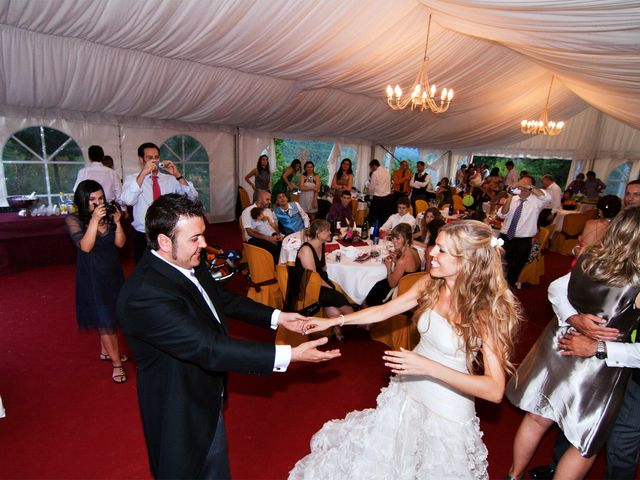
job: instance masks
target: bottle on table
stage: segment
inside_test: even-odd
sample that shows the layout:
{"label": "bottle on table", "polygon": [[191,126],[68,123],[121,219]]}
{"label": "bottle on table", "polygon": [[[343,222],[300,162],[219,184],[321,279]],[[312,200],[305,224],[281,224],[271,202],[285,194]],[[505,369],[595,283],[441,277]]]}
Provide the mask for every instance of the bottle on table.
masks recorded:
{"label": "bottle on table", "polygon": [[365,240],[369,238],[369,224],[367,219],[365,218],[361,228],[361,237],[364,241]]}
{"label": "bottle on table", "polygon": [[380,229],[378,221],[376,220],[374,224],[371,236],[372,242],[376,246],[379,242]]}

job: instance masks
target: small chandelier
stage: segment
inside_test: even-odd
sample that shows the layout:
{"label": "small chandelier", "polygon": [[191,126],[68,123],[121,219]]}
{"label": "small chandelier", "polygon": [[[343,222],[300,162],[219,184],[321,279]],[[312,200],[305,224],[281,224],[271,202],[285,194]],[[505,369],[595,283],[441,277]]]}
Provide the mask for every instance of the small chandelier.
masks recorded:
{"label": "small chandelier", "polygon": [[453,89],[443,88],[440,97],[439,104],[436,98],[436,85],[429,85],[427,66],[429,59],[427,55],[431,20],[431,13],[429,13],[427,36],[424,56],[420,70],[416,78],[415,87],[410,96],[403,96],[401,88],[397,84],[394,89],[390,84],[386,90],[388,106],[395,110],[402,110],[411,105],[411,110],[418,109],[422,111],[429,109],[432,113],[442,113],[448,110],[453,97]]}
{"label": "small chandelier", "polygon": [[552,87],[555,76],[553,74],[551,81],[547,98],[541,120],[523,120],[521,123],[521,132],[524,134],[530,134],[535,135],[542,134],[550,136],[555,136],[560,134],[564,126],[564,121],[556,122],[548,120],[548,106]]}

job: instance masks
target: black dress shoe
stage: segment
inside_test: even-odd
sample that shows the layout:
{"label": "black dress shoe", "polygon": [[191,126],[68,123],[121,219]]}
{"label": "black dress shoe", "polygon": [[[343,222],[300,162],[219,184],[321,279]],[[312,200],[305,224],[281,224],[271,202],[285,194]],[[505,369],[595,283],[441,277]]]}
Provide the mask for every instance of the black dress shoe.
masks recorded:
{"label": "black dress shoe", "polygon": [[555,470],[555,468],[550,465],[542,465],[533,468],[528,471],[528,475],[532,478],[536,480],[552,480]]}

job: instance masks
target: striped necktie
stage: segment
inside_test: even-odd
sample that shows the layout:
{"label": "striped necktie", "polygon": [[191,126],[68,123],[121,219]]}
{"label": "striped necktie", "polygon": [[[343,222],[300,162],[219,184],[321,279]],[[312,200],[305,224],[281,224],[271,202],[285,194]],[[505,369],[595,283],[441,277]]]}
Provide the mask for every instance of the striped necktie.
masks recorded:
{"label": "striped necktie", "polygon": [[507,232],[507,239],[511,240],[515,237],[516,233],[517,226],[521,216],[524,203],[525,203],[526,199],[521,199],[520,203],[515,211]]}

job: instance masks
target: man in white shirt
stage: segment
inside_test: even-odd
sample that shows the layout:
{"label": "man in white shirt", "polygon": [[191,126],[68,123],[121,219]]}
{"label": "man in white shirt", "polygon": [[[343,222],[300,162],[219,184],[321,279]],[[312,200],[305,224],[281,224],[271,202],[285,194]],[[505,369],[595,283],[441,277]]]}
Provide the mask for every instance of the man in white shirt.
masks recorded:
{"label": "man in white shirt", "polygon": [[549,198],[545,204],[545,208],[541,212],[539,220],[539,226],[546,226],[551,224],[557,211],[562,210],[562,202],[563,192],[559,185],[554,181],[554,177],[548,173],[542,176],[541,181],[543,189],[549,194]]}
{"label": "man in white shirt", "polygon": [[505,178],[505,189],[514,186],[518,180],[517,173],[514,167],[514,162],[510,160],[506,162],[505,167],[507,168],[508,172]]}
{"label": "man in white shirt", "polygon": [[[120,200],[125,204],[133,207],[133,220],[132,225],[135,231],[134,244],[134,258],[137,263],[147,247],[147,238],[145,232],[145,217],[148,207],[163,194],[174,193],[185,195],[192,200],[197,199],[198,194],[192,183],[187,181],[183,175],[179,172],[174,163],[168,160],[161,161],[159,149],[154,143],[144,143],[138,147],[138,155],[141,167],[140,173],[130,175],[125,178]],[[161,173],[160,168],[168,173]]]}
{"label": "man in white shirt", "polygon": [[120,177],[116,171],[103,165],[104,155],[103,147],[96,145],[91,145],[88,150],[88,155],[91,163],[78,171],[77,178],[73,190],[75,191],[79,183],[85,180],[93,180],[99,183],[103,187],[106,202],[120,201],[121,189],[122,189]]}
{"label": "man in white shirt", "polygon": [[538,232],[538,217],[549,197],[548,193],[534,186],[533,177],[525,176],[516,183],[516,188],[512,191],[504,205],[497,213],[499,217],[504,219],[500,237],[504,242],[507,280],[510,286],[514,287],[521,271],[525,265],[531,249],[532,239]]}
{"label": "man in white shirt", "polygon": [[[274,263],[277,264],[279,260],[282,236],[278,230],[276,217],[270,208],[271,200],[271,195],[268,191],[262,190],[258,194],[256,202],[245,209],[241,215],[241,221],[247,243],[264,249],[270,252],[274,259]],[[263,213],[273,226],[273,232],[269,235],[265,235],[252,227],[252,221],[251,212],[255,207],[259,207],[263,209]]]}
{"label": "man in white shirt", "polygon": [[321,351],[316,348],[327,342],[326,338],[304,343],[296,347],[255,342],[229,337],[225,316],[229,316],[259,326],[274,329],[283,327],[301,334],[304,318],[296,313],[286,313],[258,303],[230,291],[215,283],[201,258],[202,249],[206,248],[204,212],[201,204],[177,193],[162,196],[149,207],[146,223],[150,246],[121,290],[118,301],[118,317],[137,361],[137,393],[152,474],[156,478],[230,478],[223,410],[229,371],[262,376],[285,371],[291,362],[322,362],[340,356],[339,350]]}
{"label": "man in white shirt", "polygon": [[388,233],[396,226],[401,223],[406,223],[410,225],[412,229],[415,227],[416,221],[414,217],[409,213],[410,202],[407,196],[401,197],[398,201],[397,209],[397,213],[390,216],[380,229]]}
{"label": "man in white shirt", "polygon": [[369,182],[368,190],[367,192],[370,197],[369,218],[369,222],[373,227],[376,223],[381,226],[391,213],[390,209],[392,204],[391,189],[391,180],[389,172],[381,166],[377,159],[372,159],[369,164],[371,172]]}

